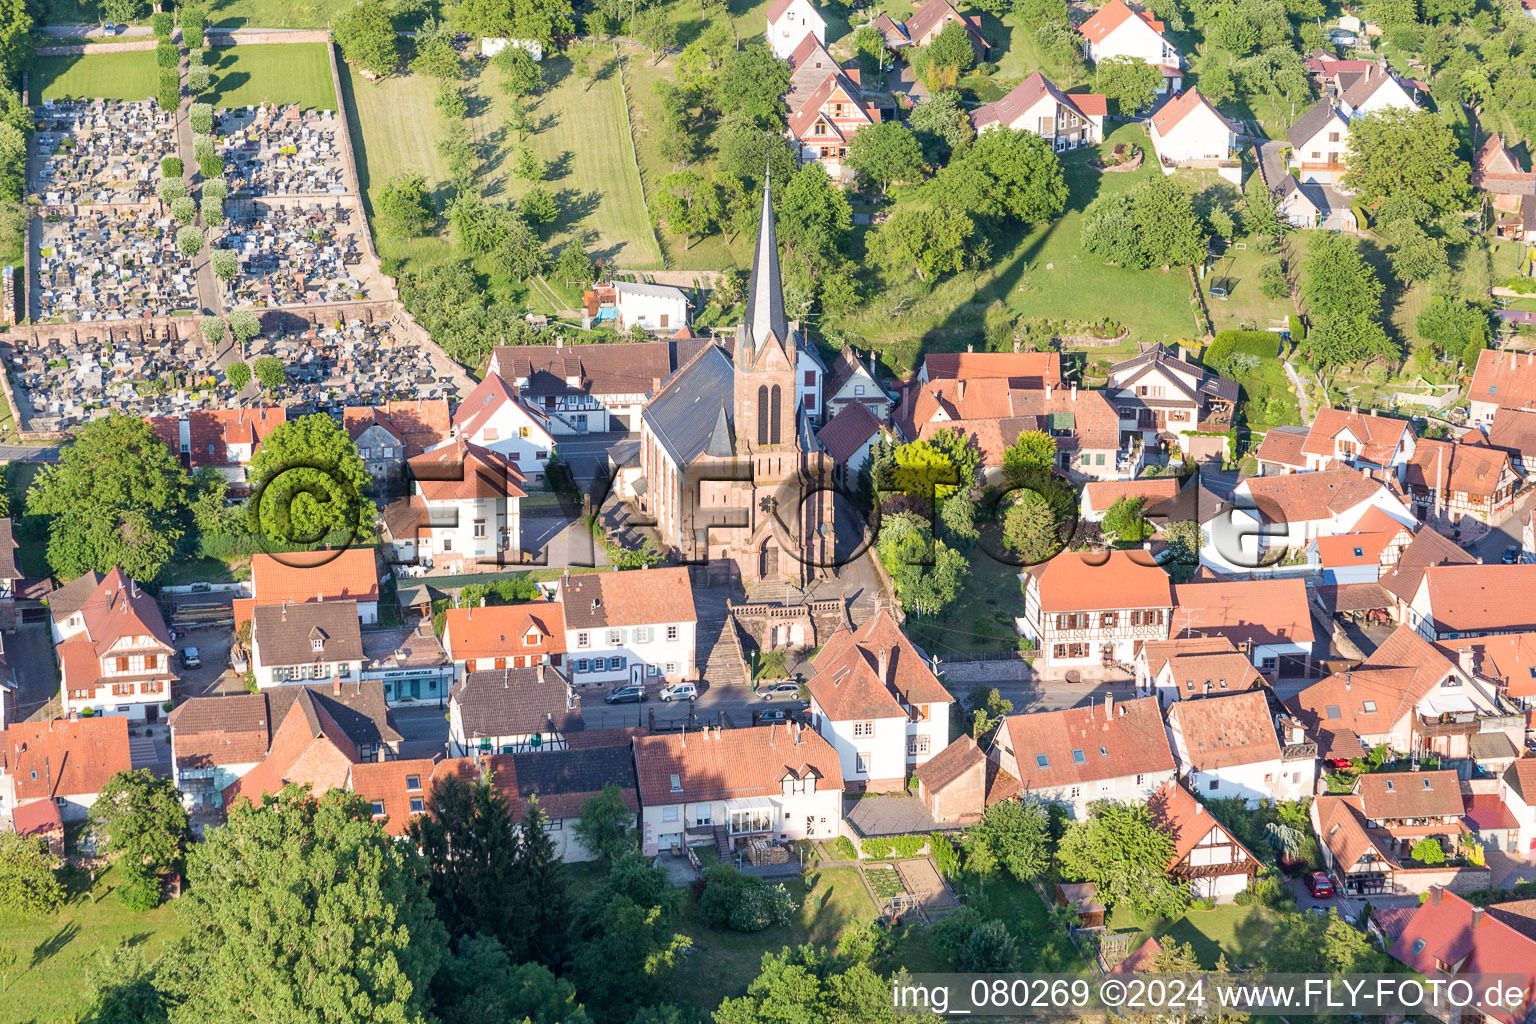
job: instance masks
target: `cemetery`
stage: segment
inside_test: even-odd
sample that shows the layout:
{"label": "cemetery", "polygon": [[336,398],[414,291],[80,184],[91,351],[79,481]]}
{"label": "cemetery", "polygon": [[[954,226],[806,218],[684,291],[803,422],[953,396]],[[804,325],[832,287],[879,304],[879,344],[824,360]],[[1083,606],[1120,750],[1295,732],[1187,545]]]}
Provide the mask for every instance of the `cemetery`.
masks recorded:
{"label": "cemetery", "polygon": [[91,100],[46,100],[34,115],[34,163],[31,174],[34,190],[47,206],[110,203],[137,203],[154,201],[161,160],[175,151],[172,115],[160,110],[155,100],[132,102],[95,99]]}
{"label": "cemetery", "polygon": [[286,307],[360,300],[384,294],[376,263],[367,257],[361,233],[367,230],[365,219],[352,196],[323,200],[288,199],[240,200],[229,205],[229,220],[218,244],[235,252],[239,258],[237,274],[224,284],[223,302],[227,309]]}
{"label": "cemetery", "polygon": [[282,107],[266,104],[216,113],[215,124],[219,155],[225,159],[224,172],[232,196],[253,197],[295,195],[342,195],[348,192],[345,157],[337,134],[346,130],[344,123],[330,110],[302,111],[297,104]]}
{"label": "cemetery", "polygon": [[342,407],[380,404],[392,400],[447,398],[455,402],[460,396],[456,380],[425,346],[411,339],[392,322],[366,322],[359,317],[326,326],[304,326],[293,317],[263,318],[284,321],[251,342],[244,353],[251,360],[273,356],[286,366],[286,394],[282,403],[303,412],[333,412],[339,415]]}
{"label": "cemetery", "polygon": [[34,322],[93,321],[169,315],[198,308],[197,282],[190,263],[176,247],[176,223],[156,201],[155,205],[48,207],[41,216],[32,216],[36,279],[30,292]]}

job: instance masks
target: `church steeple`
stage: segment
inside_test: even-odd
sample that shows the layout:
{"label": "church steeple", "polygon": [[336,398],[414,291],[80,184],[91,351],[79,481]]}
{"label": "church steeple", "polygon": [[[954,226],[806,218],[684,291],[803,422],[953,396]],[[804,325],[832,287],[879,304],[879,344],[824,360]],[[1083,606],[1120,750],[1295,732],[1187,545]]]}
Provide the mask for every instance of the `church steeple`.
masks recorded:
{"label": "church steeple", "polygon": [[741,342],[755,353],[771,336],[784,346],[789,340],[788,324],[785,313],[769,175],[766,167],[760,223],[748,292]]}

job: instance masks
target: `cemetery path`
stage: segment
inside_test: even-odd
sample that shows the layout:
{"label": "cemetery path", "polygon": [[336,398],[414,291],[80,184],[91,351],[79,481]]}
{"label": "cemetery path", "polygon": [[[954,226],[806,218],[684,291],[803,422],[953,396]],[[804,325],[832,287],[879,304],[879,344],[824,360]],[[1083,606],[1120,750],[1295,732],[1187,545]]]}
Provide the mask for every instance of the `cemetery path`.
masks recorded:
{"label": "cemetery path", "polygon": [[[198,165],[195,157],[193,134],[190,122],[191,91],[187,83],[188,67],[184,61],[180,69],[183,85],[176,118],[177,150],[187,174],[197,174],[200,186],[202,176],[195,171]],[[204,314],[223,315],[221,292],[211,266],[210,245],[205,244],[201,252],[192,261],[197,283],[200,312]]]}

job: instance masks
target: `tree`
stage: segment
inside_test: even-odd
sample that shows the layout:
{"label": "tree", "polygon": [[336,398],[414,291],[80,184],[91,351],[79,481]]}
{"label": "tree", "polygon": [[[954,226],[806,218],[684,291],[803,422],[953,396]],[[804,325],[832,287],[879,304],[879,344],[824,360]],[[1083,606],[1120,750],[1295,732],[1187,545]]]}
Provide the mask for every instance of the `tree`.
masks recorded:
{"label": "tree", "polygon": [[201,211],[205,224],[209,226],[219,226],[223,224],[225,219],[223,200],[216,197],[205,197],[201,205]]}
{"label": "tree", "polygon": [[200,95],[208,90],[211,84],[211,70],[205,65],[196,65],[190,67],[188,71],[188,86],[190,93],[194,96]]}
{"label": "tree", "polygon": [[[239,269],[238,255],[234,250],[219,248],[210,251],[210,262],[215,276],[221,281],[229,281],[235,277]],[[205,199],[205,204],[215,201]]]}
{"label": "tree", "polygon": [[703,873],[703,888],[699,900],[700,910],[709,922],[718,927],[746,933],[760,932],[769,927],[787,925],[795,908],[795,903],[783,885],[744,875],[730,864],[717,864]]}
{"label": "tree", "polygon": [[0,832],[0,907],[12,913],[28,916],[39,916],[56,913],[64,904],[66,892],[54,873],[55,858],[49,850],[46,841],[40,837],[19,835],[13,832]]}
{"label": "tree", "polygon": [[189,833],[189,818],[175,785],[169,779],[157,778],[147,769],[118,771],[104,784],[88,814],[89,827],[101,852],[118,856],[120,862],[133,871],[179,871]]}
{"label": "tree", "polygon": [[0,0],[0,80],[8,84],[19,81],[22,70],[31,63],[35,52],[35,45],[32,34],[34,20],[24,0]]}
{"label": "tree", "polygon": [[258,314],[251,310],[237,310],[230,313],[228,318],[232,333],[243,347],[261,333],[261,326]]}
{"label": "tree", "polygon": [[1060,522],[1050,506],[1034,494],[1029,494],[1010,504],[1003,518],[1003,538],[1005,546],[1026,564],[1040,564],[1059,553],[1064,545]]}
{"label": "tree", "polygon": [[251,379],[250,367],[244,362],[235,362],[228,366],[225,372],[227,382],[234,391],[242,392]]}
{"label": "tree", "polygon": [[377,76],[387,75],[394,71],[399,59],[397,34],[388,9],[380,0],[360,0],[334,22],[334,36],[346,60]]}
{"label": "tree", "polygon": [[110,949],[102,948],[88,961],[84,971],[85,988],[90,994],[89,1010],[84,1019],[89,1024],[167,1024],[168,1018],[165,1000],[156,985],[153,970],[146,962],[143,947],[123,942]]}
{"label": "tree", "polygon": [[171,204],[171,215],[179,223],[185,225],[190,224],[196,219],[197,211],[196,202],[189,196],[184,196],[175,200]]}
{"label": "tree", "polygon": [[678,43],[678,29],[670,13],[660,8],[652,8],[636,15],[632,22],[632,33],[639,42],[653,53],[653,65],[659,62]]}
{"label": "tree", "polygon": [[1382,285],[1352,239],[1342,234],[1325,234],[1317,237],[1308,247],[1301,290],[1309,310],[1311,326],[1302,348],[1309,358],[1326,369],[1387,354],[1392,348],[1380,321],[1380,300]]}
{"label": "tree", "polygon": [[181,177],[162,177],[156,186],[157,195],[164,203],[169,203],[188,194],[188,187],[185,179]]}
{"label": "tree", "polygon": [[937,1024],[938,1016],[899,1011],[891,1004],[892,983],[879,975],[867,961],[850,962],[825,950],[808,944],[763,955],[760,974],[747,986],[747,995],[723,1001],[713,1016],[714,1024],[807,1024],[811,1022],[837,1022],[841,1024],[896,1024],[902,1020],[917,1024]]}
{"label": "tree", "polygon": [[555,976],[547,967],[534,963],[515,964],[497,938],[483,934],[462,938],[434,982],[439,1013],[443,1024],[502,1024],[513,1021],[529,1024],[587,1024],[588,1018],[570,982]]}
{"label": "tree", "polygon": [[[784,126],[784,107],[781,97],[788,92],[791,74],[788,64],[776,57],[765,43],[751,43],[726,56],[717,76],[712,99],[714,106],[723,117],[735,116],[747,120],[758,128],[779,132]],[[758,163],[757,173],[761,173],[762,164]]]}
{"label": "tree", "polygon": [[534,186],[523,195],[518,204],[518,211],[527,223],[541,233],[544,228],[555,221],[559,217],[560,209],[558,200],[550,190],[542,186]]}
{"label": "tree", "polygon": [[1003,472],[1005,480],[1010,487],[1018,487],[1034,474],[1051,471],[1056,464],[1057,446],[1055,439],[1042,430],[1022,431],[1013,443],[1003,453]]}
{"label": "tree", "polygon": [[[929,164],[940,164],[948,160],[952,153],[965,147],[976,137],[973,123],[956,90],[944,90],[932,95],[914,108],[908,121],[922,149],[923,159]],[[855,133],[855,140],[862,133]]]}
{"label": "tree", "polygon": [[942,525],[942,540],[957,551],[968,552],[979,537],[979,531],[976,525],[977,504],[967,491],[959,490],[941,502],[939,508],[939,520]]}
{"label": "tree", "polygon": [[1139,497],[1125,496],[1115,501],[1106,512],[1101,523],[1101,527],[1104,533],[1114,537],[1117,541],[1138,543],[1151,535],[1154,529],[1142,515],[1144,499]]}
{"label": "tree", "polygon": [[519,178],[530,181],[537,181],[542,180],[546,172],[546,166],[544,162],[538,159],[530,146],[525,145],[518,147],[516,154],[515,170]]}
{"label": "tree", "polygon": [[517,45],[508,45],[495,55],[491,62],[501,74],[500,84],[503,91],[514,97],[526,97],[535,95],[543,90],[544,84],[542,69],[525,48]]}
{"label": "tree", "polygon": [[1174,582],[1188,582],[1199,568],[1199,553],[1205,542],[1203,530],[1198,522],[1186,520],[1163,524],[1161,528],[1166,544],[1163,555],[1159,557],[1159,562],[1168,572]]}
{"label": "tree", "polygon": [[1457,139],[1449,124],[1434,113],[1414,109],[1394,108],[1350,120],[1347,167],[1340,185],[1374,202],[1389,198],[1418,201],[1432,213],[1461,212],[1471,201],[1468,164],[1459,156]]}
{"label": "tree", "polygon": [[1117,56],[1098,61],[1095,66],[1094,86],[1096,91],[1105,95],[1108,100],[1114,103],[1122,116],[1134,115],[1153,102],[1162,83],[1161,71],[1137,57]]}
{"label": "tree", "polygon": [[668,1002],[672,975],[692,942],[687,936],[671,932],[672,887],[663,873],[635,854],[625,857],[611,865],[606,886],[592,897],[578,921],[581,939],[568,974],[595,1020],[608,1024],[630,1021],[641,1007]]}
{"label": "tree", "polygon": [[966,701],[966,707],[972,713],[968,732],[978,743],[1014,709],[1013,703],[1002,696],[998,688],[978,686],[973,688]]}
{"label": "tree", "polygon": [[957,19],[949,22],[925,49],[927,62],[932,67],[953,68],[961,74],[975,66],[976,57],[967,26]]}
{"label": "tree", "polygon": [[988,809],[979,823],[971,828],[979,834],[979,839],[989,845],[996,860],[1017,880],[1027,882],[1039,878],[1049,869],[1051,861],[1047,815],[1042,804],[1005,801]]}
{"label": "tree", "polygon": [[855,133],[849,142],[846,160],[864,183],[877,185],[882,195],[886,194],[890,185],[896,182],[914,182],[920,179],[924,170],[921,147],[915,134],[899,120],[890,120],[867,126]]}
{"label": "tree", "polygon": [[410,64],[411,72],[443,81],[455,81],[462,77],[463,67],[450,35],[441,30],[418,36],[416,40],[416,55]]}
{"label": "tree", "polygon": [[1060,163],[1049,142],[1031,132],[999,129],[981,134],[924,189],[939,200],[982,220],[998,223],[1030,224],[1051,219],[1065,210],[1068,193]]}
{"label": "tree", "polygon": [[1445,863],[1445,854],[1438,839],[1431,837],[1427,837],[1417,841],[1412,847],[1411,856],[1414,861],[1427,866],[1433,866]]}
{"label": "tree", "polygon": [[19,955],[14,947],[8,945],[0,947],[0,994],[8,988],[8,975],[16,965]]}
{"label": "tree", "polygon": [[25,192],[25,172],[27,148],[26,135],[12,124],[0,122],[0,200],[14,203],[21,200]]}
{"label": "tree", "polygon": [[966,245],[975,232],[975,224],[966,212],[948,205],[929,205],[925,203],[906,203],[900,205],[869,239],[869,253],[890,273],[910,272],[923,281],[932,281],[962,268]]}
{"label": "tree", "polygon": [[194,258],[203,250],[205,239],[203,230],[194,226],[189,225],[178,228],[176,240],[179,251],[187,258]]}
{"label": "tree", "polygon": [[892,579],[903,608],[911,613],[935,615],[958,599],[969,576],[969,563],[962,554],[933,538],[929,524],[921,517],[909,511],[883,518],[875,553]]}
{"label": "tree", "polygon": [[1204,259],[1207,242],[1206,226],[1196,210],[1189,189],[1176,178],[1161,175],[1141,181],[1126,192],[1106,192],[1089,204],[1084,214],[1081,239],[1084,248],[1108,261],[1130,269],[1147,269],[1154,266],[1194,265]]}
{"label": "tree", "polygon": [[721,171],[737,178],[746,184],[746,191],[754,200],[752,208],[755,214],[757,200],[761,197],[765,165],[770,170],[772,181],[782,183],[790,181],[799,169],[799,162],[779,128],[765,129],[748,117],[739,114],[724,116],[710,139],[718,154]]}
{"label": "tree", "polygon": [[622,854],[633,852],[636,846],[635,813],[623,802],[619,786],[607,782],[601,795],[590,799],[583,805],[581,816],[575,827],[576,835],[585,847],[610,863]]}
{"label": "tree", "polygon": [[268,435],[252,460],[249,476],[252,496],[247,508],[251,532],[282,543],[313,543],[334,533],[352,536],[370,529],[378,516],[374,503],[365,496],[373,481],[346,431],[327,415],[315,414],[285,421]]}
{"label": "tree", "polygon": [[553,269],[554,276],[568,287],[575,286],[585,286],[593,281],[595,272],[592,262],[579,243],[573,241],[567,243],[562,249]]}
{"label": "tree", "polygon": [[1148,806],[1098,802],[1092,806],[1088,819],[1070,826],[1058,846],[1057,857],[1061,869],[1068,878],[1094,882],[1101,900],[1112,907],[1124,904],[1140,917],[1156,914],[1172,918],[1182,913],[1190,900],[1188,887],[1169,877],[1166,869],[1174,854],[1173,839],[1154,819]]}
{"label": "tree", "polygon": [[275,393],[282,388],[286,381],[286,368],[282,361],[276,357],[264,356],[256,359],[253,364],[255,376],[259,386],[271,393]]}
{"label": "tree", "polygon": [[660,183],[660,189],[654,197],[655,217],[659,226],[671,233],[682,235],[686,251],[693,239],[703,237],[716,227],[720,214],[719,198],[712,184],[698,171],[686,170],[667,175]]}
{"label": "tree", "polygon": [[229,809],[227,826],[212,830],[188,854],[188,891],[179,905],[188,934],[172,951],[168,987],[176,1023],[231,1024],[253,1020],[316,1020],[331,1017],[343,1005],[347,1019],[406,1024],[425,1024],[431,1019],[427,987],[445,957],[446,937],[426,893],[427,866],[413,845],[393,841],[373,819],[366,798],[334,788],[318,798],[291,784],[278,794],[264,796],[259,807],[241,800]]}
{"label": "tree", "polygon": [[27,495],[28,514],[49,516],[48,561],[61,579],[71,579],[91,570],[105,573],[117,567],[139,582],[154,582],[182,535],[181,521],[188,479],[176,456],[141,417],[113,414],[85,425],[61,455],[59,462],[39,475]]}
{"label": "tree", "polygon": [[424,234],[437,222],[437,211],[423,174],[416,173],[401,173],[386,183],[379,195],[379,210],[404,235],[412,237]]}

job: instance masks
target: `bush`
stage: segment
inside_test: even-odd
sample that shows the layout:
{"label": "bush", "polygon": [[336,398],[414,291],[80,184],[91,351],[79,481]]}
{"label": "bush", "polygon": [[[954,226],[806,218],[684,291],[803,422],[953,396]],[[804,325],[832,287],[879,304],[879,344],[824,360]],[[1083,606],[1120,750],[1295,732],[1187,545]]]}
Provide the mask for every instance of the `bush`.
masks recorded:
{"label": "bush", "polygon": [[227,183],[221,176],[204,181],[202,188],[202,196],[204,200],[215,198],[222,200],[228,198],[228,188]]}
{"label": "bush", "polygon": [[847,836],[839,836],[828,844],[833,859],[848,861],[857,861],[859,857],[857,848]]}
{"label": "bush", "polygon": [[235,391],[242,391],[250,381],[251,373],[249,366],[243,362],[236,362],[226,368],[226,380]]}
{"label": "bush", "polygon": [[215,198],[205,198],[202,205],[202,211],[205,223],[210,226],[218,226],[224,222],[225,217],[223,199]]}
{"label": "bush", "polygon": [[161,41],[156,48],[156,63],[159,68],[178,68],[180,57],[179,50],[176,45],[168,41]]}
{"label": "bush", "polygon": [[914,857],[927,841],[927,837],[920,835],[902,835],[891,837],[878,837],[864,839],[861,845],[865,857],[877,859],[904,859]]}
{"label": "bush", "polygon": [[[160,902],[160,886],[157,878],[141,867],[131,869],[124,866],[127,877],[117,888],[118,898],[127,909],[137,912],[146,912],[158,906]],[[123,861],[119,860],[119,865],[124,865]]]}
{"label": "bush", "polygon": [[192,52],[199,52],[205,44],[205,30],[201,27],[194,29],[188,27],[184,21],[183,28],[183,42]]}
{"label": "bush", "polygon": [[1504,281],[1502,286],[1520,294],[1536,294],[1536,278],[1523,275],[1514,275]]}
{"label": "bush", "polygon": [[183,33],[191,31],[203,32],[206,26],[207,16],[205,10],[197,6],[187,5],[183,7],[181,16]]}
{"label": "bush", "polygon": [[206,66],[206,52],[203,48],[190,49],[188,54],[189,68],[193,68]]}
{"label": "bush", "polygon": [[167,12],[155,12],[151,18],[151,25],[154,37],[162,41],[170,41],[174,25],[174,14]]}
{"label": "bush", "polygon": [[201,161],[216,155],[216,146],[212,135],[206,132],[194,134],[193,156],[195,160]]}
{"label": "bush", "polygon": [[744,875],[729,865],[716,865],[706,871],[703,877],[703,888],[699,898],[700,908],[706,919],[715,926],[745,933],[759,932],[769,927],[787,924],[796,905],[784,886]]}
{"label": "bush", "polygon": [[1277,334],[1266,331],[1225,330],[1217,334],[1205,354],[1207,364],[1224,359],[1235,353],[1243,353],[1265,358],[1275,358],[1279,353],[1279,338]]}
{"label": "bush", "polygon": [[175,91],[179,90],[180,81],[177,69],[160,69],[159,74],[159,90],[163,92],[168,90]]}
{"label": "bush", "polygon": [[1292,314],[1288,316],[1288,326],[1291,336],[1291,341],[1293,345],[1298,344],[1305,339],[1306,330],[1302,321],[1298,315]]}
{"label": "bush", "polygon": [[1433,866],[1444,863],[1446,858],[1440,842],[1434,838],[1424,838],[1415,843],[1411,852],[1412,859],[1424,865]]}
{"label": "bush", "polygon": [[182,196],[172,201],[170,205],[171,214],[179,223],[184,225],[191,224],[196,218],[197,211],[195,201],[189,196]]}
{"label": "bush", "polygon": [[191,94],[198,95],[208,90],[211,83],[211,74],[207,66],[195,65],[189,69],[188,78],[188,83]]}
{"label": "bush", "polygon": [[960,870],[960,858],[952,840],[942,833],[933,833],[928,837],[929,849],[937,869],[943,877],[951,879],[958,877]]}
{"label": "bush", "polygon": [[179,157],[169,156],[162,159],[160,166],[162,178],[181,178],[184,170],[183,162]]}
{"label": "bush", "polygon": [[179,87],[161,88],[157,91],[156,100],[160,109],[169,112],[177,111],[181,99]]}
{"label": "bush", "polygon": [[213,131],[213,109],[210,103],[203,102],[190,104],[189,111],[189,122],[194,135],[211,136]]}

